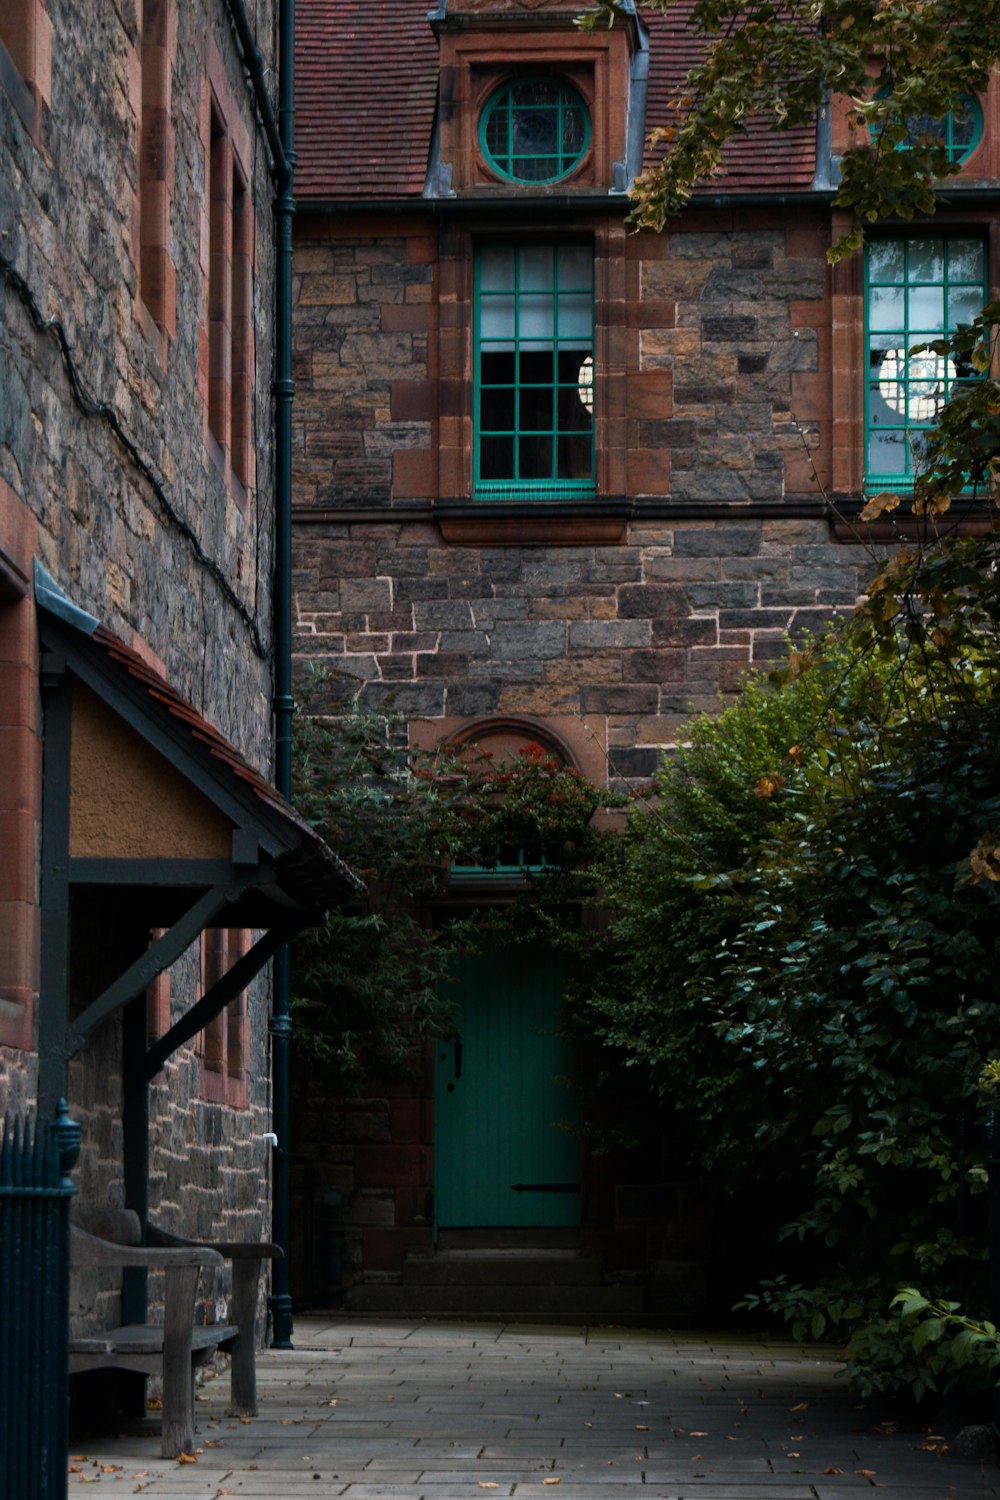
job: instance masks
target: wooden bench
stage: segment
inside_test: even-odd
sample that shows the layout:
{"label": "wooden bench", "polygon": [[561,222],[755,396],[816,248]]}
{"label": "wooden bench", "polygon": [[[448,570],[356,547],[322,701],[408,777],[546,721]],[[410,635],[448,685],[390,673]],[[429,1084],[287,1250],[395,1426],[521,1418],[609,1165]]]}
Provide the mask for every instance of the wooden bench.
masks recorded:
{"label": "wooden bench", "polygon": [[[123,1326],[69,1340],[69,1373],[110,1368],[162,1376],[163,1392],[162,1455],[168,1459],[194,1449],[193,1371],[221,1347],[231,1354],[231,1405],[239,1415],[256,1416],[255,1324],[261,1261],[282,1256],[281,1248],[270,1244],[210,1244],[185,1240],[149,1226],[144,1244],[137,1215],[127,1210],[78,1210],[74,1215],[72,1258],[74,1270],[105,1266],[138,1266],[165,1271],[165,1323]],[[233,1293],[228,1324],[198,1324],[193,1320],[201,1271],[214,1270],[227,1258],[233,1261]]]}

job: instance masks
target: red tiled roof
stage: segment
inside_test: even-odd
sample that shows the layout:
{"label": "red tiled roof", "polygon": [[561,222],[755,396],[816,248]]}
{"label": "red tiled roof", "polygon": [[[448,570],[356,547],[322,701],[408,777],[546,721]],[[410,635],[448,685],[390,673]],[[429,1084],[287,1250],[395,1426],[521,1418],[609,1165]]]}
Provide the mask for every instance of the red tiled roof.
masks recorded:
{"label": "red tiled roof", "polygon": [[[796,191],[810,188],[815,170],[815,126],[796,127],[785,131],[771,131],[768,118],[757,116],[746,121],[746,132],[733,138],[724,151],[724,171],[703,186],[704,191]],[[675,0],[668,12],[645,10],[640,13],[650,35],[650,58],[646,130],[670,120],[670,102],[678,96],[687,71],[700,60],[704,44],[690,29],[689,18],[696,0]],[[650,153],[647,147],[643,164],[646,169],[658,161],[663,151]]]}
{"label": "red tiled roof", "polygon": [[312,198],[400,198],[420,196],[426,176],[438,85],[438,45],[427,19],[429,0],[298,0],[296,11],[296,191],[298,196]]}
{"label": "red tiled roof", "polygon": [[[300,198],[359,200],[416,198],[423,190],[432,139],[438,80],[438,46],[427,18],[430,0],[298,0],[296,11],[296,193]],[[759,117],[726,148],[724,172],[704,186],[710,191],[787,191],[810,187],[815,165],[815,131],[810,126],[772,133]],[[688,24],[694,0],[677,0],[667,12],[640,11],[650,34],[650,67],[646,128],[668,121],[670,101],[675,98],[687,69],[698,60],[702,46]]]}

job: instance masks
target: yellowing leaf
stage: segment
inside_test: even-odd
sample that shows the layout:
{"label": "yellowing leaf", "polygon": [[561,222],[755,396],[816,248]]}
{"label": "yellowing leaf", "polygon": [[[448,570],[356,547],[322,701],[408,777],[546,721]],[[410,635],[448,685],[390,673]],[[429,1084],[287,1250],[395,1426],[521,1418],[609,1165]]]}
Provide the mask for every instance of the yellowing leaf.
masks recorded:
{"label": "yellowing leaf", "polygon": [[859,519],[866,522],[874,520],[884,514],[892,513],[900,504],[900,495],[894,492],[882,491],[869,499],[859,514]]}
{"label": "yellowing leaf", "polygon": [[177,1455],[177,1462],[180,1464],[195,1464],[199,1461],[194,1453],[182,1452]]}

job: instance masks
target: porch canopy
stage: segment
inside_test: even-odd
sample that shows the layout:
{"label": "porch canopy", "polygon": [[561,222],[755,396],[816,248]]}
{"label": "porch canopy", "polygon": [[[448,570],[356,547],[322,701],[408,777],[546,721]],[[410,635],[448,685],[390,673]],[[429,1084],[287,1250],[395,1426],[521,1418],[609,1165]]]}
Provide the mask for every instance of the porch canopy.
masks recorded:
{"label": "porch canopy", "polygon": [[[69,601],[42,569],[36,568],[35,590],[42,649],[44,720],[41,1000],[39,1022],[39,1117],[49,1119],[66,1088],[67,1064],[102,1024],[122,1011],[126,1116],[130,1092],[149,1083],[172,1054],[213,1020],[288,940],[349,896],[360,883],[312,829],[235,748],[130,646]],[[258,935],[252,947],[159,1037],[147,1038],[144,996],[149,983],[184,954],[205,928],[249,928]]]}

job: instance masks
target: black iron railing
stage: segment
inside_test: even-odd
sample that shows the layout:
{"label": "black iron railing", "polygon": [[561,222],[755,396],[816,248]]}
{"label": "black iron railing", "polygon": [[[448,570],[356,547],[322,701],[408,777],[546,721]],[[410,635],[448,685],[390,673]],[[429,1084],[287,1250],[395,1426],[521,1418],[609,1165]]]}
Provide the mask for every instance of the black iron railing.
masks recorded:
{"label": "black iron railing", "polygon": [[69,1120],[64,1101],[60,1101],[56,1121],[46,1127],[6,1116],[0,1137],[0,1500],[63,1500],[67,1492],[68,1339],[70,1199],[76,1191],[68,1175],[79,1153],[79,1127]]}

